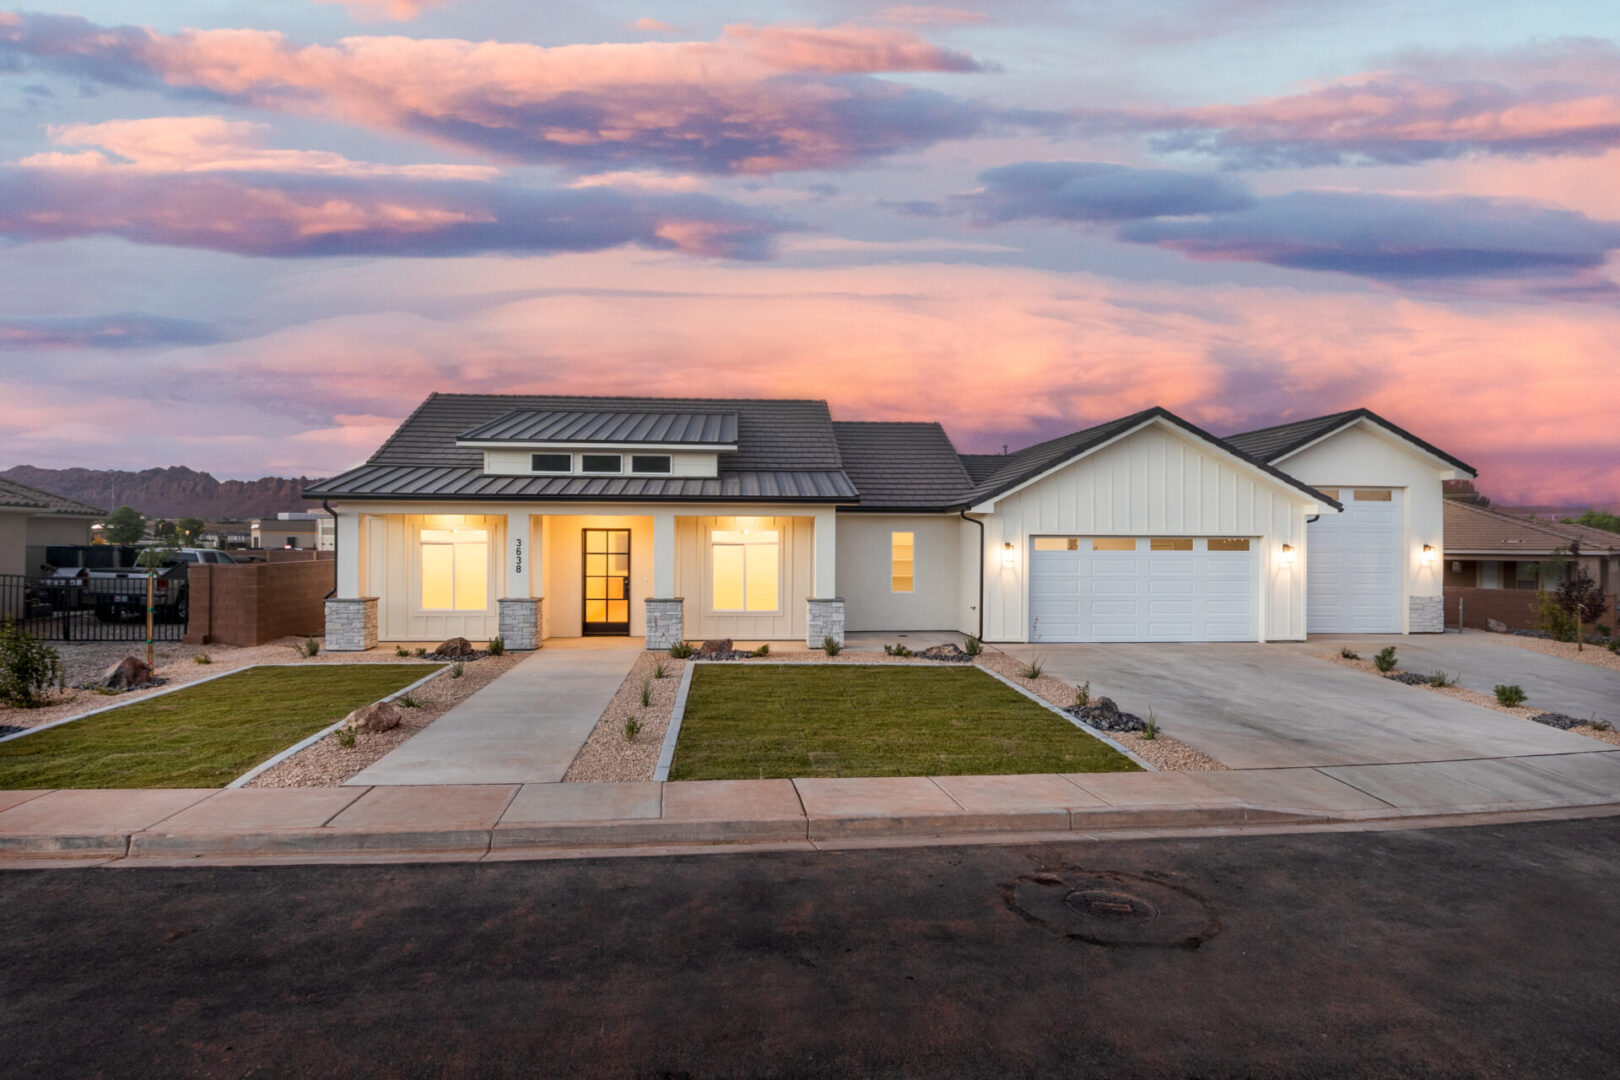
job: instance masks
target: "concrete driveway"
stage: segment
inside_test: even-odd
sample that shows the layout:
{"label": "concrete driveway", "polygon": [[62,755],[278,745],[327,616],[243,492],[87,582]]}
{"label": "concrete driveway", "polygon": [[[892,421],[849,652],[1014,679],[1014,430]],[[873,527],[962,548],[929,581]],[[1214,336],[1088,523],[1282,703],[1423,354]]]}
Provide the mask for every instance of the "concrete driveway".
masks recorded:
{"label": "concrete driveway", "polygon": [[[1166,734],[1194,746],[1234,769],[1380,764],[1592,752],[1612,749],[1603,743],[1414,687],[1396,684],[1318,657],[1339,647],[1316,639],[1307,644],[1169,643],[1000,645],[1001,649],[1024,660],[1039,654],[1048,673],[1075,683],[1090,680],[1093,693],[1113,697],[1122,709],[1146,716],[1150,705]],[[1377,638],[1415,656],[1414,638]]]}
{"label": "concrete driveway", "polygon": [[1479,632],[1460,633],[1451,630],[1443,635],[1421,635],[1404,638],[1381,636],[1314,636],[1306,647],[1316,652],[1319,645],[1334,653],[1344,644],[1367,656],[1390,643],[1396,646],[1398,666],[1403,670],[1427,674],[1439,671],[1458,677],[1460,686],[1490,695],[1498,684],[1517,684],[1527,692],[1527,705],[1584,719],[1599,718],[1620,727],[1620,672],[1529,650],[1504,642],[1501,635]]}

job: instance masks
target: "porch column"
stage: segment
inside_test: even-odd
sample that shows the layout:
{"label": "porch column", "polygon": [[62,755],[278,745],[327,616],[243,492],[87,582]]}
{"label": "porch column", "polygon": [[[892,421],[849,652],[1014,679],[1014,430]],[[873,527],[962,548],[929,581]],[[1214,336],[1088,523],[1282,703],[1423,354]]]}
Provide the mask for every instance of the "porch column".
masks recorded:
{"label": "porch column", "polygon": [[683,599],[675,595],[675,523],[673,510],[654,510],[652,515],[653,541],[652,594],[644,599],[646,648],[652,650],[666,649],[684,640]]}
{"label": "porch column", "polygon": [[817,509],[814,514],[813,571],[813,588],[811,597],[807,598],[807,645],[811,648],[821,648],[829,637],[841,646],[844,642],[844,600],[837,595],[836,560],[836,510],[829,507]]}
{"label": "porch column", "polygon": [[360,573],[363,557],[361,549],[362,532],[361,527],[361,517],[358,513],[340,511],[335,525],[336,559],[336,596],[343,598],[358,598],[362,591]]}
{"label": "porch column", "polygon": [[506,648],[515,651],[529,651],[540,647],[538,599],[532,595],[531,580],[536,555],[531,540],[531,516],[528,509],[506,513],[506,539],[503,569],[502,595],[498,600],[498,630]]}

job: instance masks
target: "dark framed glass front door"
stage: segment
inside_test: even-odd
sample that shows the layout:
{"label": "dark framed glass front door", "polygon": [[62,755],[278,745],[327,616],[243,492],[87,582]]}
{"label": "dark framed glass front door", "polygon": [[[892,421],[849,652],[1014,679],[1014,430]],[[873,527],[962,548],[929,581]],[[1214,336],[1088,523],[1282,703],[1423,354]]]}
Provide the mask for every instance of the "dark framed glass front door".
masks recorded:
{"label": "dark framed glass front door", "polygon": [[583,529],[583,635],[629,635],[630,529]]}

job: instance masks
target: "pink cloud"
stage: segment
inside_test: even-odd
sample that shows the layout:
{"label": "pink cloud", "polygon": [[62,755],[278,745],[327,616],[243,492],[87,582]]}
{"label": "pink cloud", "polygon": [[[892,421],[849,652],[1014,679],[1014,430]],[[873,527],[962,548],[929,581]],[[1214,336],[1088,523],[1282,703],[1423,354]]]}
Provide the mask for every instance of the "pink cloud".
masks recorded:
{"label": "pink cloud", "polygon": [[630,29],[644,32],[665,33],[674,32],[678,29],[672,24],[662,20],[649,17],[640,17],[625,25]]}
{"label": "pink cloud", "polygon": [[407,21],[417,18],[424,10],[445,5],[452,0],[314,0],[319,4],[331,5],[340,4],[347,9],[352,16],[361,21],[371,22],[384,20]]}
{"label": "pink cloud", "polygon": [[981,12],[956,8],[928,5],[903,4],[883,8],[875,17],[877,22],[901,25],[955,25],[987,23],[990,17]]}

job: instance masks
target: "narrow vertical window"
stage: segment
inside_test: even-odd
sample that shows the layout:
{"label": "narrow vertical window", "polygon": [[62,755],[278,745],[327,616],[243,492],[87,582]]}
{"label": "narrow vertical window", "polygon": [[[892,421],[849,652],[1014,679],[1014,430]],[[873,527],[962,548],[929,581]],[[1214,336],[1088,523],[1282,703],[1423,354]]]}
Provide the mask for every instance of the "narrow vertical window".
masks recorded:
{"label": "narrow vertical window", "polygon": [[915,542],[913,532],[892,532],[891,537],[891,591],[899,593],[909,593],[914,591]]}

